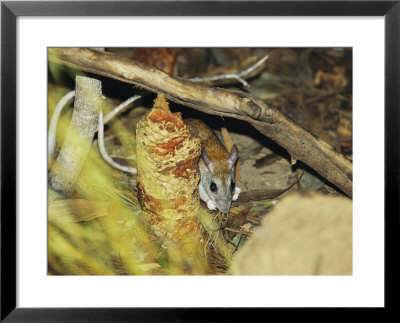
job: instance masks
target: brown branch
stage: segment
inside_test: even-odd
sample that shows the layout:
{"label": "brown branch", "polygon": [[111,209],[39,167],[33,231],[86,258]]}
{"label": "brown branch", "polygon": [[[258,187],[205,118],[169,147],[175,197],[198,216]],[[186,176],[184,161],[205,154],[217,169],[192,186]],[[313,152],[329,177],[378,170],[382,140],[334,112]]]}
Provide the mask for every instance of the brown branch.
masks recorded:
{"label": "brown branch", "polygon": [[49,60],[56,62],[81,70],[101,75],[139,86],[152,92],[163,93],[172,101],[211,114],[239,119],[248,122],[263,134],[285,148],[294,159],[303,161],[331,183],[335,185],[351,198],[352,194],[352,162],[336,151],[328,144],[314,136],[292,120],[270,105],[248,94],[219,88],[214,88],[173,77],[153,67],[110,53],[84,48],[54,48],[49,50]]}

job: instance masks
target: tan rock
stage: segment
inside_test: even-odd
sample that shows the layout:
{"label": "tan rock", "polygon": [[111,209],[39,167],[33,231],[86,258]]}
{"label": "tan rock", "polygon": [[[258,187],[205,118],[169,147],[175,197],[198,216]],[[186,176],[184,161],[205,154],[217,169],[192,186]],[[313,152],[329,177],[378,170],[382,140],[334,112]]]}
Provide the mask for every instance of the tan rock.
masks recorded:
{"label": "tan rock", "polygon": [[320,195],[305,196],[297,194],[289,196],[278,202],[274,210],[263,219],[260,226],[237,254],[232,263],[231,274],[246,275],[352,275],[352,201],[344,197],[335,197]]}

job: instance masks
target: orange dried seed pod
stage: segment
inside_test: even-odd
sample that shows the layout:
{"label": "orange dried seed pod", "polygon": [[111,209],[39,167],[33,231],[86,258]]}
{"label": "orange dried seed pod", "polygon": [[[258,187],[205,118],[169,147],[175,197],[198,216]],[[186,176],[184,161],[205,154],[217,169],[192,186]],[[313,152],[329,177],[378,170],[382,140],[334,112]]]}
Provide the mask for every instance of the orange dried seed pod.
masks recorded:
{"label": "orange dried seed pod", "polygon": [[200,207],[198,188],[200,177],[198,162],[201,151],[200,139],[190,132],[183,122],[180,113],[171,113],[163,94],[159,94],[150,113],[144,116],[138,124],[136,129],[137,151],[138,184],[138,194],[143,210],[150,214],[151,222],[156,232],[166,235],[176,241],[187,235],[195,235],[200,234],[200,226],[197,220]]}

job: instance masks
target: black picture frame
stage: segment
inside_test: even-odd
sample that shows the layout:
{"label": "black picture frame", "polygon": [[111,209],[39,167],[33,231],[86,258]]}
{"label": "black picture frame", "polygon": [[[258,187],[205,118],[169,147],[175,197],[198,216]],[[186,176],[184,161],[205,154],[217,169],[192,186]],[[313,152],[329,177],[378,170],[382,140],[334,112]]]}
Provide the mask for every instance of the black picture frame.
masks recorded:
{"label": "black picture frame", "polygon": [[384,16],[385,22],[385,253],[385,310],[396,309],[395,296],[389,292],[399,286],[398,267],[395,263],[399,250],[399,194],[399,157],[400,63],[400,0],[394,1],[127,1],[75,1],[71,2],[47,1],[5,1],[1,3],[1,321],[8,322],[115,322],[142,321],[151,322],[172,321],[176,322],[197,321],[237,321],[249,310],[224,308],[209,309],[179,308],[61,308],[16,308],[17,293],[16,288],[16,194],[17,184],[16,164],[17,160],[16,151],[16,53],[16,20],[18,16],[253,16]]}

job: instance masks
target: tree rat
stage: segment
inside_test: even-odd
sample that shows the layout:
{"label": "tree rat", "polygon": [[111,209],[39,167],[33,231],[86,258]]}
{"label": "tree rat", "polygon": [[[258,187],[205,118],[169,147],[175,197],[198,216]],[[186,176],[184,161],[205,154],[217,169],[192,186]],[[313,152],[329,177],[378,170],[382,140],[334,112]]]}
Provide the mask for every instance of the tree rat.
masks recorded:
{"label": "tree rat", "polygon": [[199,161],[199,165],[201,178],[199,184],[199,191],[200,199],[207,203],[207,207],[211,210],[217,209],[221,212],[225,214],[229,212],[232,202],[237,200],[241,190],[235,183],[235,165],[238,159],[238,150],[236,145],[233,145],[229,153],[211,129],[202,121],[195,119],[185,119],[184,122],[192,132],[198,133],[201,141],[202,148],[201,157]]}

